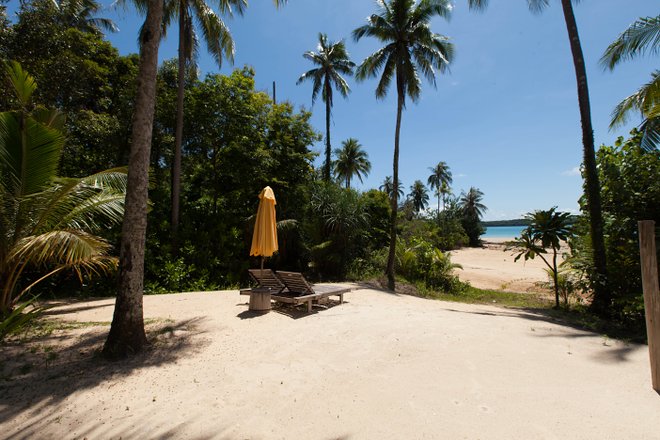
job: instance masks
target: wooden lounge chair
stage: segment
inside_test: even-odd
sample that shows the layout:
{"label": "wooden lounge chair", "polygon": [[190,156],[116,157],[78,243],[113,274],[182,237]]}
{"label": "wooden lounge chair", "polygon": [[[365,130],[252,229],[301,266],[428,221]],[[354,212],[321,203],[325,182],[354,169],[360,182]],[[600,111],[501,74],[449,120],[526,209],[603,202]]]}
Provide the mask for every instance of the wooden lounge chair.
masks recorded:
{"label": "wooden lounge chair", "polygon": [[[255,281],[259,287],[271,289],[271,294],[279,293],[283,291],[286,287],[271,269],[249,269],[248,271],[251,279]],[[240,289],[240,295],[250,295],[251,289]]]}
{"label": "wooden lounge chair", "polygon": [[351,287],[329,284],[319,284],[311,285],[304,277],[301,273],[294,272],[278,271],[276,275],[282,283],[286,286],[285,290],[279,293],[271,295],[271,299],[282,302],[296,305],[306,303],[308,312],[312,312],[312,306],[313,302],[317,302],[321,299],[331,296],[338,296],[341,305],[343,298],[344,293],[351,291]]}

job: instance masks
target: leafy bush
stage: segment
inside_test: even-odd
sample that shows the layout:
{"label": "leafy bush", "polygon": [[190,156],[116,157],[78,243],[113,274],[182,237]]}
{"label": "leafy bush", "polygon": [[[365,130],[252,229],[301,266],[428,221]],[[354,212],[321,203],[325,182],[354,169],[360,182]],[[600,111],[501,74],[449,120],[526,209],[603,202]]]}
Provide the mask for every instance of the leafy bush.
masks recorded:
{"label": "leafy bush", "polygon": [[[608,277],[605,281],[612,297],[610,312],[614,320],[634,328],[643,328],[645,324],[637,230],[637,220],[653,220],[660,225],[660,150],[649,151],[640,147],[641,135],[637,130],[633,130],[629,139],[618,138],[614,146],[601,146],[596,156],[601,186],[601,199],[603,214]],[[597,279],[593,269],[586,203],[583,197],[580,202],[584,216],[579,219],[575,226],[578,237],[571,242],[572,254],[569,261],[572,267],[581,271],[585,278],[587,289],[592,290],[595,283],[603,281]]]}
{"label": "leafy bush", "polygon": [[426,287],[440,290],[450,293],[459,293],[464,290],[467,285],[463,283],[453,274],[453,270],[462,266],[451,263],[450,256],[426,241],[414,238],[407,243],[399,242],[397,248],[397,271],[409,281],[414,282],[419,281],[423,281]]}

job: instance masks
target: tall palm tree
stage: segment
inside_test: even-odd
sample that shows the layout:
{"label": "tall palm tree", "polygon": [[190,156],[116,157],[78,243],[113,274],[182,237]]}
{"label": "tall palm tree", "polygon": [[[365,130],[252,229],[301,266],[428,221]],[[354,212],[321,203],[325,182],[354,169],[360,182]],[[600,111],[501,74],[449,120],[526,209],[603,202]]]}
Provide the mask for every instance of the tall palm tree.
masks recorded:
{"label": "tall palm tree", "polygon": [[[392,199],[394,188],[393,182],[391,176],[386,176],[384,180],[382,185],[380,185],[379,190],[386,193]],[[402,198],[404,195],[403,187],[403,183],[399,180],[397,187],[397,199]]]}
{"label": "tall palm tree", "polygon": [[[656,148],[660,143],[660,71],[654,71],[650,82],[644,85],[636,92],[622,101],[614,110],[612,114],[611,128],[625,124],[631,111],[635,110],[641,113],[643,120],[641,127],[643,135],[642,140],[642,147],[649,150]],[[654,17],[641,18],[629,26],[607,49],[600,61],[602,66],[607,69],[612,70],[622,61],[635,58],[648,52],[655,54],[660,53],[660,16]]]}
{"label": "tall palm tree", "polygon": [[[172,250],[175,255],[178,247],[178,231],[180,208],[181,165],[183,134],[185,77],[186,67],[191,65],[196,57],[198,39],[193,22],[194,17],[200,28],[208,49],[220,68],[224,57],[233,62],[234,52],[234,44],[230,31],[223,21],[204,0],[166,0],[163,19],[165,30],[174,18],[178,19],[179,36],[178,49],[178,68],[177,109],[175,129],[175,144],[172,167],[171,195],[172,203],[171,216]],[[233,6],[238,14],[242,14],[247,4],[247,0],[218,0],[218,6],[220,13],[231,16],[234,10]]]}
{"label": "tall palm tree", "polygon": [[142,0],[146,10],[146,18],[140,32],[140,55],[135,106],[133,117],[131,140],[131,152],[128,165],[128,178],[124,219],[122,226],[119,271],[119,284],[111,328],[102,352],[109,357],[120,357],[141,351],[147,343],[146,335],[144,329],[143,306],[144,257],[146,233],[150,154],[156,93],[156,80],[158,60],[158,51],[163,20],[163,0]]}
{"label": "tall palm tree", "polygon": [[[393,188],[398,188],[398,177],[399,145],[402,110],[405,106],[406,95],[415,103],[421,94],[421,75],[435,86],[436,69],[441,72],[446,71],[453,57],[453,46],[446,37],[431,31],[430,21],[435,15],[449,19],[452,7],[450,0],[377,0],[378,12],[367,18],[367,23],[353,31],[353,37],[357,41],[366,36],[374,37],[385,45],[366,58],[358,68],[356,74],[358,80],[374,77],[382,70],[375,96],[380,99],[384,98],[393,79],[395,80],[397,95],[397,113],[395,135],[393,165]],[[398,192],[392,192],[392,207],[390,233],[390,243],[387,267],[388,289],[395,290],[394,266],[396,245],[396,224],[398,205]]]}
{"label": "tall palm tree", "polygon": [[[594,139],[585,62],[579,36],[578,29],[571,0],[561,0],[563,12],[572,54],[577,84],[578,100],[581,119],[585,189],[585,193],[590,221],[590,230],[596,280],[594,284],[594,297],[592,305],[593,310],[602,315],[608,315],[611,302],[611,295],[607,286],[607,269],[602,216],[599,178],[596,164]],[[530,10],[534,13],[539,13],[549,5],[549,0],[527,0]],[[480,9],[485,8],[489,0],[468,0],[469,7]]]}
{"label": "tall palm tree", "polygon": [[[111,245],[93,233],[122,221],[126,184],[126,172],[121,169],[108,170],[83,178],[63,178],[56,175],[65,140],[63,132],[64,118],[58,111],[41,109],[29,112],[31,97],[36,88],[35,80],[22,69],[18,63],[7,64],[7,75],[20,106],[19,110],[0,113],[0,322],[31,288],[55,273],[65,270],[74,270],[80,277],[84,273],[106,272],[116,268],[117,259],[108,255]],[[29,266],[42,269],[46,273],[30,284],[23,282],[22,275]]]}
{"label": "tall palm tree", "polygon": [[350,183],[352,176],[357,176],[361,183],[363,182],[362,178],[367,176],[371,169],[371,164],[368,158],[368,154],[363,150],[361,145],[356,138],[350,138],[342,142],[342,149],[336,149],[335,152],[337,158],[334,162],[334,172],[338,178],[345,180],[346,188],[350,188]]}
{"label": "tall palm tree", "polygon": [[423,182],[417,179],[410,188],[410,192],[409,197],[412,203],[413,209],[417,214],[428,206],[429,201],[429,197],[427,189]]}
{"label": "tall palm tree", "polygon": [[441,161],[434,167],[429,168],[432,173],[428,178],[427,182],[431,189],[435,189],[438,197],[438,206],[437,211],[439,216],[440,210],[440,200],[444,193],[445,195],[453,182],[452,174],[446,162]]}
{"label": "tall palm tree", "polygon": [[333,86],[345,98],[350,92],[350,88],[342,75],[352,76],[355,65],[350,59],[343,40],[335,43],[328,41],[327,34],[319,33],[319,39],[318,52],[309,51],[304,53],[303,56],[319,67],[312,69],[301,75],[297,82],[299,84],[310,79],[313,83],[312,103],[316,101],[319,91],[326,106],[326,142],[324,172],[324,179],[329,182],[331,174],[331,159],[330,120],[333,103]]}

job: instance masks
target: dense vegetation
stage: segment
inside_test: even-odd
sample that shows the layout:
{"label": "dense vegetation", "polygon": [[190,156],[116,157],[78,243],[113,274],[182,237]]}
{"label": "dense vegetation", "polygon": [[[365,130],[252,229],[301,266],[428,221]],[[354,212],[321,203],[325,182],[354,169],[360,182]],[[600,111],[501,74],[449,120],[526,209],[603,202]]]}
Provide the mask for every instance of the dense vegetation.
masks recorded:
{"label": "dense vegetation", "polygon": [[[266,263],[276,268],[301,271],[318,280],[381,278],[386,272],[388,286],[393,287],[395,276],[427,289],[459,295],[469,288],[452,275],[453,266],[445,251],[468,245],[478,246],[484,230],[483,191],[473,187],[463,194],[452,194],[450,165],[442,161],[419,176],[406,194],[398,177],[399,134],[406,97],[414,101],[421,95],[420,78],[411,71],[398,72],[394,66],[432,66],[440,72],[447,68],[453,49],[444,37],[431,32],[427,22],[432,15],[449,16],[448,2],[434,1],[419,3],[396,0],[397,15],[385,9],[353,33],[356,39],[375,36],[384,47],[359,64],[356,73],[359,80],[381,74],[376,96],[383,97],[394,79],[398,101],[393,176],[387,177],[380,188],[360,192],[350,187],[355,178],[361,181],[371,169],[366,149],[355,138],[344,140],[333,161],[328,125],[326,129],[323,168],[315,170],[312,146],[324,138],[310,123],[310,113],[285,102],[275,104],[267,94],[255,90],[254,73],[248,66],[227,75],[197,76],[194,64],[167,60],[159,66],[156,79],[156,102],[149,162],[150,176],[148,226],[145,249],[144,292],[153,293],[234,287],[246,281],[246,269],[257,264],[247,256],[259,191],[268,184],[276,192],[280,252]],[[28,113],[37,108],[55,109],[65,116],[59,129],[67,135],[55,168],[47,178],[54,185],[62,175],[82,181],[107,169],[127,166],[133,140],[136,88],[141,62],[137,55],[123,56],[103,38],[99,21],[83,14],[74,14],[48,0],[22,2],[15,22],[8,21],[0,0],[0,61],[16,61],[34,77],[36,85],[30,109],[9,93],[0,95],[0,110],[7,116],[10,110]],[[607,291],[607,317],[628,326],[644,327],[635,221],[645,217],[660,223],[659,150],[648,147],[657,114],[644,107],[649,120],[642,133],[633,132],[631,139],[619,139],[614,147],[600,147],[596,157],[605,241],[606,271],[594,263],[592,178],[581,203],[583,215],[568,222],[575,223],[568,268],[573,288],[584,292]],[[312,96],[321,93],[328,119],[332,108],[332,85],[343,96],[350,91],[342,75],[352,75],[353,65],[341,43],[332,43],[320,34],[320,52],[305,55],[318,66],[301,77],[313,81]],[[41,295],[96,295],[116,293],[116,275],[86,277],[82,286],[73,274],[63,270],[29,291]],[[420,57],[407,59],[395,49],[399,35],[391,35],[381,28],[386,21],[402,20],[396,25],[412,31],[402,42],[413,46]],[[118,255],[121,232],[115,221],[94,230],[104,243],[114,244],[113,255]],[[6,294],[13,299],[41,275],[33,268]],[[0,169],[7,169],[7,151],[10,139],[0,145]],[[435,82],[435,71],[421,68],[430,82]],[[555,266],[553,275],[556,287],[562,273]],[[2,309],[4,316],[17,304],[16,300]],[[529,234],[530,246],[543,235]],[[9,188],[5,172],[0,190]],[[180,119],[181,95],[186,118]],[[230,53],[223,47],[218,57]],[[41,267],[45,274],[55,268]],[[1,134],[9,139],[5,126]]]}

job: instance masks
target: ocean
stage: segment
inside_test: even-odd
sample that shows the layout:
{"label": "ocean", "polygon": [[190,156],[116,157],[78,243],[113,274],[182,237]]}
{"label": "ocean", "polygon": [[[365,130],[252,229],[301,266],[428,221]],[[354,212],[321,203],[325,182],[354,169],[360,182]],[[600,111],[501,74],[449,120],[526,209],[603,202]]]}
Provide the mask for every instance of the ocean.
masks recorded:
{"label": "ocean", "polygon": [[493,238],[512,238],[521,236],[521,232],[526,226],[490,226],[486,227],[486,231],[484,235],[480,236],[484,239]]}

